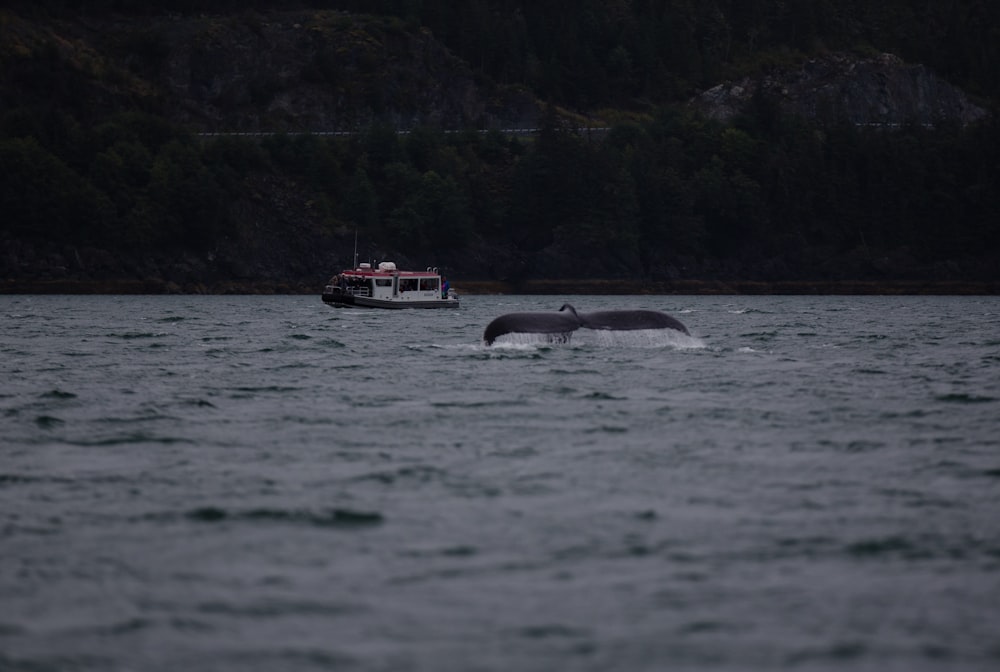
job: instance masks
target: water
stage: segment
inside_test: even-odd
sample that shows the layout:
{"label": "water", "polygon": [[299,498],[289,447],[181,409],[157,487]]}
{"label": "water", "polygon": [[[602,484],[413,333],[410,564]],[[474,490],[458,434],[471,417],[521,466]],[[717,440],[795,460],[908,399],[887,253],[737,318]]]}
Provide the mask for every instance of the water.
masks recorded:
{"label": "water", "polygon": [[[0,305],[0,671],[197,671],[349,670],[369,671],[646,670],[1000,670],[1000,297],[466,297],[459,311],[365,312],[327,309],[316,297],[5,297]],[[555,309],[568,299],[582,311],[623,307],[660,309],[682,320],[692,332],[577,333],[568,345],[522,339],[487,349],[479,342],[486,323],[503,312]]]}

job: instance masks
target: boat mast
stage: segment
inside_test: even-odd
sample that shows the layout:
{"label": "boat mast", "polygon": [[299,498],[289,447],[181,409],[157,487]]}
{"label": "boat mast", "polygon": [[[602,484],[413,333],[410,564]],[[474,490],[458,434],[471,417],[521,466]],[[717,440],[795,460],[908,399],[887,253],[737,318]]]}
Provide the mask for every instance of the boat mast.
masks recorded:
{"label": "boat mast", "polygon": [[354,259],[352,268],[357,269],[358,267],[358,263],[357,240],[357,228],[355,229],[354,246]]}

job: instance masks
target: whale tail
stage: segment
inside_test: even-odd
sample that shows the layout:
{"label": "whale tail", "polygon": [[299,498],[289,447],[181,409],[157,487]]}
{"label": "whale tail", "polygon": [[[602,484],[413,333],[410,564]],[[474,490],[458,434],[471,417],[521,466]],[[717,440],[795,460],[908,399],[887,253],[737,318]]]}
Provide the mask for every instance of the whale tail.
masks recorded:
{"label": "whale tail", "polygon": [[582,327],[597,330],[622,330],[673,329],[689,335],[688,329],[680,321],[659,311],[639,310],[603,311],[591,313],[579,313],[572,305],[567,303],[554,313],[512,313],[500,316],[491,321],[484,332],[484,341],[491,346],[497,338],[510,333],[561,334],[560,340],[567,342],[572,332]]}
{"label": "whale tail", "polygon": [[678,320],[662,312],[649,310],[626,310],[622,311],[603,311],[583,314],[580,318],[584,327],[597,330],[635,330],[658,329],[673,329],[690,336],[688,329]]}
{"label": "whale tail", "polygon": [[574,317],[578,317],[578,314],[574,306],[568,303],[564,303],[559,309],[559,312],[569,311]]}
{"label": "whale tail", "polygon": [[562,312],[550,313],[510,313],[496,318],[485,328],[484,339],[487,345],[492,345],[496,338],[511,333],[528,333],[558,335],[559,342],[568,342],[571,333],[580,327],[581,323],[575,311],[570,307],[571,313]]}

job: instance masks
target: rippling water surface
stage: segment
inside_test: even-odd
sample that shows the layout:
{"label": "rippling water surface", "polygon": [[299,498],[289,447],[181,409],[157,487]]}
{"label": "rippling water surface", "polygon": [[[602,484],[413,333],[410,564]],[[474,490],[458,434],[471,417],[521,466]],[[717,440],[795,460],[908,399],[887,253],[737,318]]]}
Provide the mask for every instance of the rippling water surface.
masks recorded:
{"label": "rippling water surface", "polygon": [[[366,312],[328,309],[315,297],[0,297],[0,670],[51,671],[493,670],[1000,670],[1000,297],[466,297],[459,311]],[[555,309],[568,299],[582,311],[627,307],[663,310],[687,324],[691,338],[677,332],[577,333],[569,345],[521,339],[487,348],[480,341],[485,324],[503,312]]]}

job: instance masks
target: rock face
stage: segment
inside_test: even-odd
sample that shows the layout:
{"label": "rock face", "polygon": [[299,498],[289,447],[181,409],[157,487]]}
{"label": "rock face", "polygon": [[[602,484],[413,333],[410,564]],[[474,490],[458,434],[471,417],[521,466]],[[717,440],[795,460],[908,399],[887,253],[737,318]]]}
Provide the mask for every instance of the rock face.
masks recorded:
{"label": "rock face", "polygon": [[[245,16],[241,19],[189,20],[168,46],[169,54],[160,84],[168,91],[168,99],[183,102],[172,116],[187,125],[208,130],[321,131],[351,130],[379,122],[407,128],[423,125],[444,128],[482,127],[524,122],[510,117],[524,115],[523,109],[513,113],[504,93],[482,92],[466,63],[455,57],[425,29],[405,29],[394,20],[364,17],[336,12],[311,12]],[[528,112],[530,123],[537,114],[537,106]]]}
{"label": "rock face", "polygon": [[944,121],[965,125],[986,117],[987,112],[969,101],[963,92],[937,77],[923,65],[908,65],[894,55],[884,54],[871,58],[860,58],[843,54],[831,54],[806,61],[800,67],[721,84],[704,92],[691,101],[691,105],[717,120],[728,121],[743,111],[755,95],[762,95],[777,102],[784,111],[822,123],[848,122],[853,124],[890,127],[911,123],[930,125]]}
{"label": "rock face", "polygon": [[[36,23],[11,14],[0,17],[0,66],[20,63],[25,55],[44,48],[52,51],[52,59],[76,71],[79,114],[96,120],[121,109],[145,109],[199,132],[302,132],[347,131],[382,123],[407,128],[423,125],[442,128],[535,126],[541,105],[530,95],[476,80],[468,64],[456,57],[427,30],[392,18],[351,14],[330,10],[300,10],[259,12],[248,10],[226,15],[162,15],[143,17],[108,14],[55,17]],[[21,97],[24,87],[15,83],[39,79],[35,70],[6,78],[0,68],[0,96]]]}

